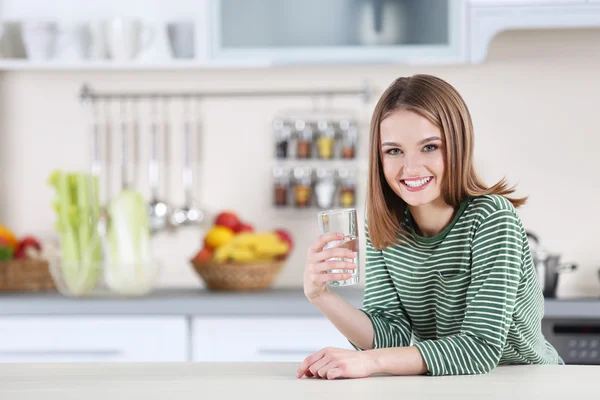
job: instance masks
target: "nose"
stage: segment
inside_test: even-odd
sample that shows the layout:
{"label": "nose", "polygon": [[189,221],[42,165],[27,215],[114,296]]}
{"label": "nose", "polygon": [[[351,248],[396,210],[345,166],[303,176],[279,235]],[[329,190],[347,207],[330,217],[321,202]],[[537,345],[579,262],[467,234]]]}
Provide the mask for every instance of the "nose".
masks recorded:
{"label": "nose", "polygon": [[419,176],[423,169],[423,164],[419,153],[406,153],[404,159],[404,168],[405,176]]}

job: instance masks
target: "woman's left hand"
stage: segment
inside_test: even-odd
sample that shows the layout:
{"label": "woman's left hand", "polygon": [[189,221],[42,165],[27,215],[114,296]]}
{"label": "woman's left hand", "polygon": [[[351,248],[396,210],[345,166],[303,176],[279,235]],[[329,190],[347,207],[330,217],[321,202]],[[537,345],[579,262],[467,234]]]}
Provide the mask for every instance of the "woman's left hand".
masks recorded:
{"label": "woman's left hand", "polygon": [[297,378],[302,378],[303,376],[327,379],[346,378],[362,378],[367,377],[375,373],[377,365],[375,358],[367,351],[357,351],[328,347],[307,357],[302,363],[298,369],[297,374]]}

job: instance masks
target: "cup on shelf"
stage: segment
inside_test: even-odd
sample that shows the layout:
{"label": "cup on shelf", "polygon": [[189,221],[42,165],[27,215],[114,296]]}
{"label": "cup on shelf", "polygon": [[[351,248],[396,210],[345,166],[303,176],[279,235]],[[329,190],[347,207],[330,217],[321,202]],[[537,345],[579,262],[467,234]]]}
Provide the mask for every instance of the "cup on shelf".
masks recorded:
{"label": "cup on shelf", "polygon": [[110,58],[114,60],[123,61],[133,60],[153,42],[155,38],[155,31],[148,25],[140,19],[124,17],[118,17],[107,21],[107,41]]}
{"label": "cup on shelf", "polygon": [[168,34],[173,56],[178,59],[190,59],[194,57],[195,53],[195,32],[194,23],[190,21],[173,21],[168,24],[167,27]]}
{"label": "cup on shelf", "polygon": [[73,23],[70,22],[58,24],[57,31],[55,53],[53,58],[59,60],[67,60],[67,61],[87,59],[89,57],[90,43],[90,31],[87,25],[83,23]]}
{"label": "cup on shelf", "polygon": [[22,21],[22,36],[25,47],[27,58],[31,60],[46,60],[51,59],[55,55],[56,43],[58,32],[58,28],[56,23],[51,21],[35,20]]}

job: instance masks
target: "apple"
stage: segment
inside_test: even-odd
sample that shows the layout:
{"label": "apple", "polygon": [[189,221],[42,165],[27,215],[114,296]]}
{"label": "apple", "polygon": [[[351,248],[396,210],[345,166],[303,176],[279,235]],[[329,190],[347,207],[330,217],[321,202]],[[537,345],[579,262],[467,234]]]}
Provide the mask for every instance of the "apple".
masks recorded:
{"label": "apple", "polygon": [[233,230],[240,224],[240,220],[238,216],[233,212],[229,211],[225,211],[218,214],[214,221],[214,225],[226,227]]}
{"label": "apple", "polygon": [[26,236],[20,241],[14,254],[15,259],[34,259],[39,258],[42,250],[40,242],[35,237],[31,236]]}
{"label": "apple", "polygon": [[199,262],[201,263],[210,261],[212,259],[213,251],[209,248],[205,247],[197,253],[194,257],[194,261]]}
{"label": "apple", "polygon": [[280,239],[288,243],[289,247],[289,251],[290,253],[293,247],[293,242],[292,235],[286,230],[279,228],[281,229],[277,229],[273,232],[278,235]]}
{"label": "apple", "polygon": [[244,232],[253,232],[255,231],[254,227],[250,224],[245,222],[240,222],[242,223],[238,224],[234,230],[234,233],[238,234]]}

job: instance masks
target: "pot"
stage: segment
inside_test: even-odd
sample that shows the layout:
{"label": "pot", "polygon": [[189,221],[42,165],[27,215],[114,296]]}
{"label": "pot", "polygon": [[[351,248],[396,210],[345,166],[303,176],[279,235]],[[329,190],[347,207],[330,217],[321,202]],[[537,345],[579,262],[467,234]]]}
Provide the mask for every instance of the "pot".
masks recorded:
{"label": "pot", "polygon": [[576,271],[577,265],[573,263],[560,263],[561,255],[548,252],[539,246],[539,241],[536,235],[530,232],[526,232],[529,240],[531,252],[538,280],[540,284],[544,297],[549,298],[555,298],[560,273]]}

